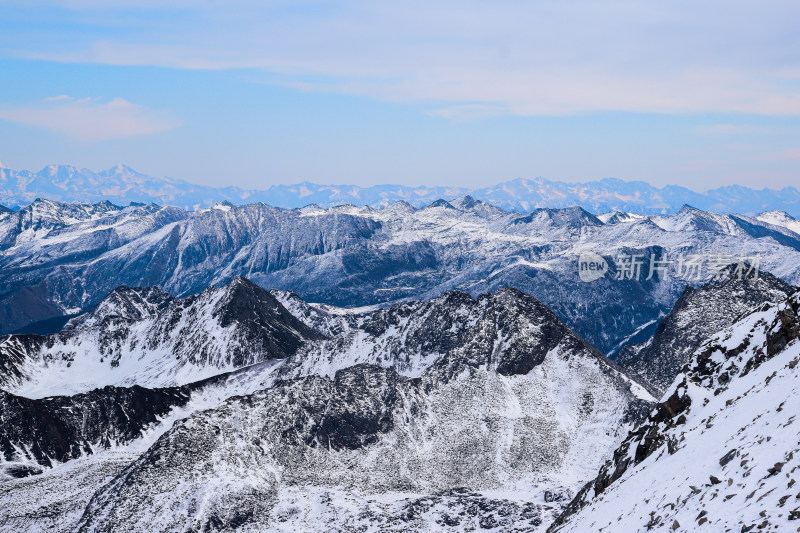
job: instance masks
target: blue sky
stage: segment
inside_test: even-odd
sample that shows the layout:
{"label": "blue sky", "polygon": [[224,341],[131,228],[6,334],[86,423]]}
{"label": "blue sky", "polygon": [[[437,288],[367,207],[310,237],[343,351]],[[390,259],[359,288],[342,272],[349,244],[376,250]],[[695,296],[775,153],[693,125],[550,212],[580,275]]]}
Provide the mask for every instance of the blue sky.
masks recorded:
{"label": "blue sky", "polygon": [[800,3],[787,1],[665,2],[605,1],[450,2],[218,1],[172,3],[88,0],[27,2],[0,0],[0,161],[10,168],[37,169],[56,162],[100,170],[121,162],[148,174],[173,176],[200,183],[257,187],[308,180],[323,183],[387,183],[485,186],[520,176],[583,182],[608,177],[645,180],[656,185],[678,184],[701,190],[731,183],[773,188],[800,183]]}

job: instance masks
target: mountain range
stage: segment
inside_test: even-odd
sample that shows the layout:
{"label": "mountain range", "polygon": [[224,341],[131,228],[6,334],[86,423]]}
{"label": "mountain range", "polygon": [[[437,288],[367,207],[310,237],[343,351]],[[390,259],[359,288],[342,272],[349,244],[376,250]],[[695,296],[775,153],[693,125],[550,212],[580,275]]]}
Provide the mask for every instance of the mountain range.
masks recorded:
{"label": "mountain range", "polygon": [[[474,296],[509,285],[537,297],[586,340],[611,355],[635,336],[647,333],[672,306],[687,286],[701,284],[708,279],[680,277],[676,261],[671,270],[649,272],[649,261],[696,255],[709,259],[701,278],[714,274],[711,262],[758,258],[759,267],[794,286],[800,282],[800,235],[786,227],[795,220],[786,214],[783,227],[753,216],[713,214],[686,206],[674,215],[631,217],[626,222],[603,221],[579,207],[535,210],[523,215],[466,196],[450,202],[441,199],[419,209],[401,201],[383,209],[356,207],[281,209],[262,204],[235,205],[220,202],[207,209],[191,211],[151,204],[120,207],[110,203],[66,204],[40,199],[17,211],[0,215],[0,332],[25,331],[35,333],[57,331],[71,316],[89,310],[118,286],[139,287],[156,286],[181,298],[200,293],[211,285],[223,285],[240,275],[267,289],[292,290],[307,301],[345,307],[372,306],[413,299],[428,299],[457,288]],[[607,276],[587,284],[579,275],[578,257],[587,252],[599,253],[609,264]],[[625,275],[624,257],[642,256],[642,270],[637,277]]]}
{"label": "mountain range", "polygon": [[352,185],[323,185],[307,182],[291,185],[272,185],[265,188],[216,187],[197,185],[177,178],[159,178],[140,173],[122,164],[99,172],[66,165],[51,165],[37,172],[7,169],[0,164],[0,204],[13,208],[28,205],[38,197],[64,202],[94,203],[105,200],[124,205],[134,202],[170,205],[189,210],[208,207],[219,201],[229,201],[235,204],[262,202],[281,208],[299,208],[313,203],[325,208],[343,204],[381,208],[402,200],[418,208],[439,199],[451,200],[467,194],[508,210],[527,212],[536,208],[559,208],[578,206],[596,214],[612,211],[620,211],[641,214],[668,214],[676,212],[684,205],[691,205],[710,212],[754,214],[772,210],[785,211],[796,217],[800,216],[800,191],[793,187],[786,187],[780,190],[754,189],[737,185],[726,186],[704,192],[697,192],[675,185],[658,188],[641,181],[626,181],[612,178],[582,183],[567,183],[540,178],[530,179],[520,178],[484,188],[472,189],[461,187],[386,185],[363,187]]}
{"label": "mountain range", "polygon": [[[426,301],[411,301],[373,310],[356,310],[308,303],[291,291],[265,290],[243,278],[180,300],[156,288],[118,288],[88,312],[71,320],[64,332],[47,336],[14,335],[1,338],[0,431],[0,531],[381,531],[549,531],[640,530],[693,531],[705,524],[718,530],[787,530],[800,517],[795,482],[799,454],[796,421],[800,335],[800,291],[781,299],[768,287],[787,288],[767,275],[766,282],[725,280],[688,291],[666,318],[671,323],[696,305],[693,294],[750,307],[761,289],[764,299],[700,343],[657,403],[647,391],[648,385],[619,367],[578,336],[537,300],[512,288],[473,298],[456,290]],[[223,364],[214,356],[247,344],[276,347],[255,357]],[[660,329],[662,344],[701,333],[706,326],[696,319],[678,328]],[[215,350],[172,343],[165,349],[172,357],[152,358],[153,345],[190,335],[194,346],[215,343]],[[65,341],[82,352],[62,348]]]}
{"label": "mountain range", "polygon": [[[444,526],[506,528],[515,523],[524,531],[541,531],[564,508],[580,482],[592,474],[654,400],[643,387],[569,329],[541,303],[513,288],[475,298],[454,291],[429,301],[410,302],[368,312],[313,306],[286,292],[268,292],[241,278],[204,296],[178,302],[153,289],[122,289],[100,302],[95,311],[72,321],[67,331],[30,342],[31,336],[11,336],[0,339],[0,361],[15,360],[22,371],[2,384],[0,397],[3,491],[0,530],[73,531],[251,530],[255,529],[344,531],[372,527],[396,531]],[[187,324],[197,340],[216,338],[219,324],[202,313],[212,308],[214,316],[235,316],[230,332],[251,325],[254,318],[267,325],[282,322],[292,329],[260,328],[261,345],[291,335],[295,353],[280,350],[226,367],[187,348],[172,346],[173,358],[154,359],[145,332],[152,331],[152,315],[171,315],[175,307],[183,309],[180,320],[163,320],[164,339],[184,336]],[[208,369],[215,376],[187,383],[187,373],[168,371],[176,367]],[[83,353],[53,349],[69,334],[69,343],[87,348]],[[112,363],[121,345],[129,362]],[[241,343],[230,335],[219,338],[231,348]],[[58,396],[48,396],[44,384],[56,384]],[[327,334],[302,328],[325,323]],[[531,501],[512,495],[519,491],[538,495]],[[124,366],[136,364],[142,372],[130,373]],[[242,313],[242,300],[252,311]]]}
{"label": "mountain range", "polygon": [[[601,529],[692,531],[697,527],[786,530],[800,515],[793,489],[798,437],[795,427],[800,300],[797,290],[769,273],[738,280],[731,264],[721,278],[685,291],[654,329],[653,340],[624,344],[625,365],[617,365],[577,334],[536,298],[507,286],[475,297],[456,289],[428,298],[354,309],[306,301],[294,291],[264,288],[240,276],[180,299],[158,287],[117,287],[90,309],[70,319],[61,331],[47,335],[15,334],[0,339],[0,531],[410,531],[585,531]],[[730,220],[691,212],[688,220],[656,220],[688,234],[714,222],[732,230]],[[497,222],[507,215],[485,205],[457,202],[461,207],[434,206],[462,217],[464,203]],[[572,220],[577,213],[554,211],[543,218],[527,215],[525,223]],[[110,215],[102,207],[81,210],[90,221]],[[655,354],[671,354],[665,367]]]}
{"label": "mountain range", "polygon": [[[349,531],[395,532],[792,531],[800,524],[800,426],[795,424],[800,400],[800,222],[783,209],[724,214],[685,205],[663,215],[623,209],[594,213],[580,205],[548,207],[501,206],[458,191],[438,191],[427,201],[379,201],[373,205],[278,207],[257,201],[219,201],[220,189],[199,191],[216,200],[183,208],[150,201],[120,204],[113,199],[161,185],[122,167],[94,177],[59,167],[48,183],[70,194],[102,188],[94,203],[36,198],[14,209],[0,209],[0,532]],[[108,189],[119,173],[128,175],[126,187]],[[174,194],[183,184],[174,182],[160,193]]]}

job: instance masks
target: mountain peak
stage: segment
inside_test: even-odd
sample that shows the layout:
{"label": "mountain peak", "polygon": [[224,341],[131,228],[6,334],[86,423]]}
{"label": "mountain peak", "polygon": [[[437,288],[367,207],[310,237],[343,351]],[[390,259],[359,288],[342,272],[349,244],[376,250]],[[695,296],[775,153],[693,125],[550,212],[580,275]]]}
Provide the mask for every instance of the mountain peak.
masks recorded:
{"label": "mountain peak", "polygon": [[110,177],[125,174],[129,174],[138,175],[139,173],[130,167],[126,165],[119,163],[111,167],[102,171],[98,172],[98,175],[105,177]]}
{"label": "mountain peak", "polygon": [[[32,397],[81,392],[106,385],[127,386],[137,384],[149,387],[182,385],[258,363],[289,357],[307,342],[322,340],[323,336],[296,318],[269,292],[242,277],[237,277],[222,288],[211,287],[201,293],[181,299],[174,298],[157,287],[117,287],[91,311],[72,320],[65,331],[44,337],[27,347],[28,358],[34,361],[44,361],[43,346],[71,356],[41,364],[32,364],[20,370],[24,374],[21,378],[12,372],[0,377],[0,385],[17,394]],[[0,346],[0,361],[7,357]],[[53,379],[54,371],[60,378]]]}
{"label": "mountain peak", "polygon": [[236,207],[236,205],[226,199],[225,201],[218,202],[212,205],[211,208],[213,210],[223,211],[227,212]]}
{"label": "mountain peak", "polygon": [[473,208],[484,203],[474,199],[471,195],[466,195],[452,201],[451,205],[464,210],[468,210]]}
{"label": "mountain peak", "polygon": [[427,208],[442,208],[454,210],[456,209],[452,204],[445,200],[440,198],[425,206]]}
{"label": "mountain peak", "polygon": [[117,320],[135,321],[155,316],[174,300],[171,295],[157,287],[131,287],[123,285],[113,290],[90,311],[70,320],[66,325],[66,329],[77,330],[89,329],[110,321]]}
{"label": "mountain peak", "polygon": [[[259,331],[266,327],[276,330],[296,331],[306,338],[321,338],[321,335],[304,324],[291,314],[270,292],[243,276],[237,276],[226,285],[220,288],[210,289],[212,298],[216,300],[213,310],[213,316],[218,319],[220,326],[224,328],[234,324],[252,330],[252,334],[255,338],[260,335]],[[298,345],[291,336],[287,336],[285,340],[291,343],[281,349],[285,352],[295,349]],[[266,349],[273,349],[270,344]]]}

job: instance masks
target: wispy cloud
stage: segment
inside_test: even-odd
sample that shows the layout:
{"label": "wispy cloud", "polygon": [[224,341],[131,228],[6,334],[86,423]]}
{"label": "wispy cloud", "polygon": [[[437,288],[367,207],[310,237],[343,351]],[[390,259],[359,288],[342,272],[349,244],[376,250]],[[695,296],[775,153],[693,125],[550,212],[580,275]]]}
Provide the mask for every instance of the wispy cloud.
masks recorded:
{"label": "wispy cloud", "polygon": [[177,127],[180,123],[164,114],[119,98],[106,101],[90,98],[77,99],[66,95],[45,98],[40,104],[26,107],[0,107],[0,119],[41,128],[62,134],[80,142],[93,142],[125,138],[161,132]]}
{"label": "wispy cloud", "polygon": [[428,115],[449,119],[462,120],[472,120],[496,117],[510,114],[510,111],[505,107],[497,105],[475,104],[465,104],[446,107],[427,111]]}
{"label": "wispy cloud", "polygon": [[142,4],[76,0],[44,4],[65,8],[65,23],[51,40],[13,31],[0,38],[0,46],[21,57],[58,61],[196,69],[252,69],[264,72],[274,83],[395,101],[431,104],[456,118],[471,105],[497,106],[517,115],[560,115],[600,111],[622,111],[675,114],[721,112],[783,116],[800,116],[800,95],[797,91],[800,3],[775,0],[756,2],[707,1],[641,2],[635,0],[513,1],[369,2],[254,1],[182,3],[161,9],[153,1]]}
{"label": "wispy cloud", "polygon": [[58,96],[47,97],[42,100],[45,102],[58,102],[74,100],[69,96],[67,95],[56,95]]}

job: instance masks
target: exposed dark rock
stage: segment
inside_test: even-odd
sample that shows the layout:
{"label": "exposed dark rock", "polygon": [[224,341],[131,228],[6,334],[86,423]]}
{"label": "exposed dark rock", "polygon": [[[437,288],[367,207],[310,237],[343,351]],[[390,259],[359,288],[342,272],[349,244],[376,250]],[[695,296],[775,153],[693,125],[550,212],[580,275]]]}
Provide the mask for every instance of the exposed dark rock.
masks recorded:
{"label": "exposed dark rock", "polygon": [[[34,462],[46,467],[52,467],[53,461],[64,462],[85,455],[92,454],[95,450],[127,443],[142,435],[142,430],[153,424],[175,407],[184,405],[190,396],[187,388],[156,389],[152,390],[139,387],[123,388],[109,387],[69,397],[53,397],[35,400],[16,396],[0,390],[0,446],[5,461],[25,463]],[[35,467],[23,464],[6,471],[13,476],[28,475],[38,472]]]}
{"label": "exposed dark rock", "polygon": [[[754,272],[740,280],[736,271],[736,265],[731,265],[724,271],[726,277],[698,288],[687,287],[668,315],[660,321],[652,338],[641,344],[626,345],[617,355],[615,362],[653,385],[659,392],[663,393],[681,369],[689,360],[692,354],[706,338],[733,323],[745,312],[766,303],[775,303],[783,300],[794,291],[792,286],[761,269],[756,279]],[[744,268],[743,275],[748,272],[749,266]]]}

